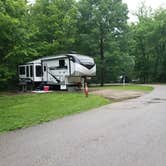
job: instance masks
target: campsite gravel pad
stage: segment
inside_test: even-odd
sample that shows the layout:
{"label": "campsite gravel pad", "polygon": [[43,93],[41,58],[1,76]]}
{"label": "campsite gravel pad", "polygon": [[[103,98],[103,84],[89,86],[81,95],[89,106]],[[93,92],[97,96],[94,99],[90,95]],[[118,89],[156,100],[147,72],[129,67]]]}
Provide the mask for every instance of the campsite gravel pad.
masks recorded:
{"label": "campsite gravel pad", "polygon": [[93,94],[99,95],[104,97],[115,101],[119,101],[123,100],[128,99],[139,97],[148,92],[133,91],[129,90],[130,91],[124,90],[113,90],[105,89],[103,90],[90,90],[90,93]]}

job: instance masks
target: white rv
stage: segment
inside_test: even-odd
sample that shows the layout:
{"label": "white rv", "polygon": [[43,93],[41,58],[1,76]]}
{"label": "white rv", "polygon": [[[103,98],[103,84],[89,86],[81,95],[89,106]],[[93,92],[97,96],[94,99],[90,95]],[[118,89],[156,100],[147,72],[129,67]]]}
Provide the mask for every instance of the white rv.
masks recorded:
{"label": "white rv", "polygon": [[53,88],[66,90],[71,87],[79,87],[84,79],[84,78],[88,77],[92,77],[96,75],[96,65],[93,58],[92,58],[88,56],[76,54],[64,54],[62,55],[46,57],[29,62],[24,65],[19,65],[19,79],[20,85],[33,85],[37,86],[42,85],[48,85]]}

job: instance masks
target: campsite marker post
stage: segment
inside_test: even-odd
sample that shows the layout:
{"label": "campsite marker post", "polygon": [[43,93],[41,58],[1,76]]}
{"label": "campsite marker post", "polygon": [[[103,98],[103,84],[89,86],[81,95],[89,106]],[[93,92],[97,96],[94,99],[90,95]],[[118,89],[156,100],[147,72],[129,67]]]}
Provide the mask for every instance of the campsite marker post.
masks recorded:
{"label": "campsite marker post", "polygon": [[88,97],[88,87],[87,82],[85,82],[84,89],[85,96]]}
{"label": "campsite marker post", "polygon": [[84,77],[84,93],[87,98],[88,96],[88,88],[87,77]]}

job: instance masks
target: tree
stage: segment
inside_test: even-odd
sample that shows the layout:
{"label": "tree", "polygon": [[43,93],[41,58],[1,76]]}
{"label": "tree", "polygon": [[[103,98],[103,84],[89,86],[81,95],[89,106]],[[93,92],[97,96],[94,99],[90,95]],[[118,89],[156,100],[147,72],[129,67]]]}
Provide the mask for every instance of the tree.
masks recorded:
{"label": "tree", "polygon": [[133,44],[131,44],[132,48],[132,53],[134,54],[136,63],[135,67],[135,71],[136,75],[140,78],[143,83],[161,81],[165,81],[165,65],[165,43],[166,39],[165,34],[166,23],[165,14],[166,14],[165,10],[161,9],[154,12],[150,10],[148,13],[148,9],[142,9],[141,7],[141,12],[138,12],[137,17],[138,15],[139,21],[137,24],[131,26],[131,31],[133,38]]}
{"label": "tree", "polygon": [[6,82],[6,81],[10,80],[15,76],[17,69],[16,67],[19,62],[21,62],[26,53],[25,52],[24,45],[26,38],[26,32],[25,25],[26,27],[25,20],[26,16],[27,8],[26,2],[23,0],[14,0],[16,1],[11,0],[7,0],[5,1],[0,1],[0,9],[1,7],[0,14],[0,50],[1,54],[0,59],[0,86],[3,86]]}
{"label": "tree", "polygon": [[161,82],[165,82],[166,80],[166,10],[162,9],[160,9],[156,11],[154,17],[154,29],[152,38],[153,42],[154,58],[154,66],[153,75],[155,79],[154,80]]}
{"label": "tree", "polygon": [[78,40],[79,46],[82,46],[82,42],[84,47],[80,47],[81,50],[85,48],[85,50],[90,52],[90,54],[95,54],[93,53],[100,55],[100,75],[101,85],[102,87],[104,83],[105,63],[105,54],[106,52],[110,52],[112,39],[115,40],[124,34],[127,26],[127,13],[128,13],[126,4],[122,4],[122,0],[95,0],[97,1],[91,0],[82,0],[78,2],[79,14],[79,19],[78,23],[79,31],[80,35]]}

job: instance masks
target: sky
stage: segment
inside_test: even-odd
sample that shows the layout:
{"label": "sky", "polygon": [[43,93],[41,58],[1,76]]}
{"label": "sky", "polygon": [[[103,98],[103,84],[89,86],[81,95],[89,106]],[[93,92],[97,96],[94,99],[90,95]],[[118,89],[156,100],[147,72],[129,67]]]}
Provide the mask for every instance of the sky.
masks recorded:
{"label": "sky", "polygon": [[[142,0],[121,0],[128,5],[129,13],[130,22],[131,21],[135,21],[135,17],[131,14],[135,11],[136,11],[139,5]],[[160,7],[166,8],[166,0],[143,0],[145,3],[147,7],[151,7],[152,9],[156,9]],[[28,0],[29,2],[33,3],[36,1],[34,0]]]}
{"label": "sky", "polygon": [[137,10],[141,2],[145,2],[145,4],[147,7],[151,7],[152,9],[156,9],[161,7],[166,8],[166,0],[142,0],[144,1],[136,0],[121,0],[128,5],[129,13],[130,22],[131,21],[136,21],[136,19],[133,15],[134,11],[138,11]]}

